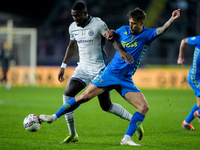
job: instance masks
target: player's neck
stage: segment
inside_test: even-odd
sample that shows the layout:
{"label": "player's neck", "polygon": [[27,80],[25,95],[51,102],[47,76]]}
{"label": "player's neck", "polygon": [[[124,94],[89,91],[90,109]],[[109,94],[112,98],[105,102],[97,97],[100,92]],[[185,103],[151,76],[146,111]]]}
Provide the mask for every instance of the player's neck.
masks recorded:
{"label": "player's neck", "polygon": [[88,17],[86,21],[85,22],[84,26],[82,27],[84,27],[88,24],[89,24],[92,18],[89,14]]}

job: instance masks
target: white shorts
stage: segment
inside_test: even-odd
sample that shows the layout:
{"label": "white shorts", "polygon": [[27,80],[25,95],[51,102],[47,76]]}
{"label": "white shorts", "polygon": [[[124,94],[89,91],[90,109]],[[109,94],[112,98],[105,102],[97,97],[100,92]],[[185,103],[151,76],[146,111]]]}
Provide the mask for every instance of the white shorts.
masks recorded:
{"label": "white shorts", "polygon": [[86,86],[91,82],[92,82],[95,77],[100,74],[101,70],[100,69],[98,73],[91,72],[87,72],[89,71],[87,70],[82,67],[80,66],[82,65],[78,65],[75,70],[73,74],[70,79],[70,80],[74,79],[72,80],[77,80],[81,82]]}

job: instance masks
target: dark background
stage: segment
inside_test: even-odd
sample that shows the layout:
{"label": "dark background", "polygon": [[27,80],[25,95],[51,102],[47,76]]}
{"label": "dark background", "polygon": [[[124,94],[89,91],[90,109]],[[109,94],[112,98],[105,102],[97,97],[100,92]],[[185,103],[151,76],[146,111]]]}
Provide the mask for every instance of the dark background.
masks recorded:
{"label": "dark background", "polygon": [[[181,39],[190,36],[196,36],[199,32],[199,23],[200,13],[198,9],[197,9],[200,4],[199,0],[168,0],[156,1],[160,3],[151,5],[157,0],[141,0],[137,1],[129,0],[85,0],[88,10],[90,15],[99,17],[104,21],[105,21],[109,28],[116,29],[123,25],[128,25],[127,13],[136,7],[139,7],[147,12],[147,20],[144,27],[151,28],[155,28],[163,25],[171,16],[173,10],[181,8],[181,18],[178,19],[173,26],[167,33],[155,40],[147,53],[143,59],[140,67],[144,67],[147,65],[176,65],[179,47]],[[37,65],[60,65],[63,59],[69,40],[68,28],[72,21],[73,21],[70,12],[71,8],[75,1],[73,0],[1,0],[0,9],[0,26],[5,26],[9,19],[13,19],[14,27],[37,28]],[[188,45],[186,53],[186,64],[191,64],[194,47]],[[112,46],[108,43],[106,43],[106,50],[110,61],[115,52]],[[76,65],[76,61],[78,61],[78,53],[76,53],[68,65]],[[160,11],[156,11],[158,5],[163,7]],[[154,14],[156,19],[151,19]]]}

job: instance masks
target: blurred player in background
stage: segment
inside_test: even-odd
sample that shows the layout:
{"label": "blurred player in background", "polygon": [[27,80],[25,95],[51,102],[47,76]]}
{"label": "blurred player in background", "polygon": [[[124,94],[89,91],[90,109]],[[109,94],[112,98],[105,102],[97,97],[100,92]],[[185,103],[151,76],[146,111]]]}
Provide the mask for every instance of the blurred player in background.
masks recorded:
{"label": "blurred player in background", "polygon": [[188,130],[194,130],[194,127],[190,124],[192,120],[193,120],[195,116],[200,123],[200,36],[198,35],[199,36],[189,37],[182,39],[179,50],[179,54],[177,62],[178,64],[183,66],[184,62],[184,53],[185,47],[187,44],[190,45],[195,45],[195,47],[193,57],[193,61],[190,69],[188,75],[188,82],[190,86],[191,86],[195,93],[195,95],[197,98],[197,102],[192,108],[189,114],[186,118],[182,123],[182,127]]}
{"label": "blurred player in background", "polygon": [[4,42],[2,48],[1,50],[0,48],[0,59],[3,75],[2,79],[0,81],[0,88],[2,84],[5,83],[7,89],[10,89],[11,87],[11,86],[7,79],[7,73],[9,68],[9,64],[12,57],[12,55],[11,50],[10,50],[7,42]]}
{"label": "blurred player in background", "polygon": [[[113,42],[114,45],[118,41],[119,41],[127,53],[133,57],[134,61],[127,61],[132,59],[125,61],[121,57],[123,50],[116,51],[115,56],[109,64],[104,70],[101,75],[97,76],[95,79],[83,93],[77,97],[72,98],[59,109],[55,114],[51,115],[40,115],[41,120],[50,123],[58,119],[58,118],[66,113],[75,109],[81,104],[88,101],[98,95],[105,91],[109,91],[115,89],[123,98],[137,109],[137,110],[133,115],[128,128],[124,136],[121,141],[121,145],[141,146],[137,144],[131,139],[133,135],[143,121],[147,112],[148,112],[149,108],[148,104],[144,96],[140,90],[135,85],[132,80],[132,76],[136,71],[140,64],[141,60],[151,44],[156,38],[163,34],[172,26],[176,19],[180,17],[180,9],[173,11],[171,18],[161,27],[153,29],[148,29],[144,27],[144,23],[146,19],[146,13],[142,10],[138,8],[133,9],[135,10],[129,12],[128,16],[129,22],[129,26],[123,26],[115,31],[111,30],[105,32],[105,37]],[[115,38],[113,40],[112,39],[115,34]]]}
{"label": "blurred player in background", "polygon": [[[58,75],[58,80],[63,83],[64,77],[65,68],[70,60],[73,54],[78,46],[80,60],[74,72],[67,85],[63,95],[63,105],[70,99],[75,96],[90,83],[99,72],[108,64],[107,56],[104,49],[105,39],[103,36],[105,31],[108,30],[107,25],[99,18],[88,15],[87,9],[84,3],[80,2],[76,2],[72,8],[71,13],[74,21],[69,28],[70,40],[60,71]],[[120,117],[129,121],[131,120],[132,116],[129,112],[124,109],[121,105],[117,104],[111,102],[110,97],[110,93],[107,91],[98,96],[99,101],[100,105],[103,110],[114,114]],[[66,112],[65,117],[69,131],[69,135],[64,139],[62,143],[74,142],[78,141],[78,136],[76,132],[74,117],[74,111],[67,113]],[[142,127],[138,129],[138,139],[141,140],[143,134],[142,132],[143,130]],[[120,43],[118,43],[118,47],[121,47]],[[127,53],[124,53],[126,58]]]}

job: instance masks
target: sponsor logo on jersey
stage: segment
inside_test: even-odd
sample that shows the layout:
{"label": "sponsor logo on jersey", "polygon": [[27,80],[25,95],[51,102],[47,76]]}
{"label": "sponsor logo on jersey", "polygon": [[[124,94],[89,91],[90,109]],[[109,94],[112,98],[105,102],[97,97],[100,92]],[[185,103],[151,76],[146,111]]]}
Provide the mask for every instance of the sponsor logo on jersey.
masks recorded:
{"label": "sponsor logo on jersey", "polygon": [[81,40],[77,41],[78,43],[79,44],[83,44],[81,43],[86,44],[92,44],[93,42],[93,40]]}
{"label": "sponsor logo on jersey", "polygon": [[125,41],[121,41],[121,44],[123,48],[137,47],[137,41],[135,40],[127,42]]}

